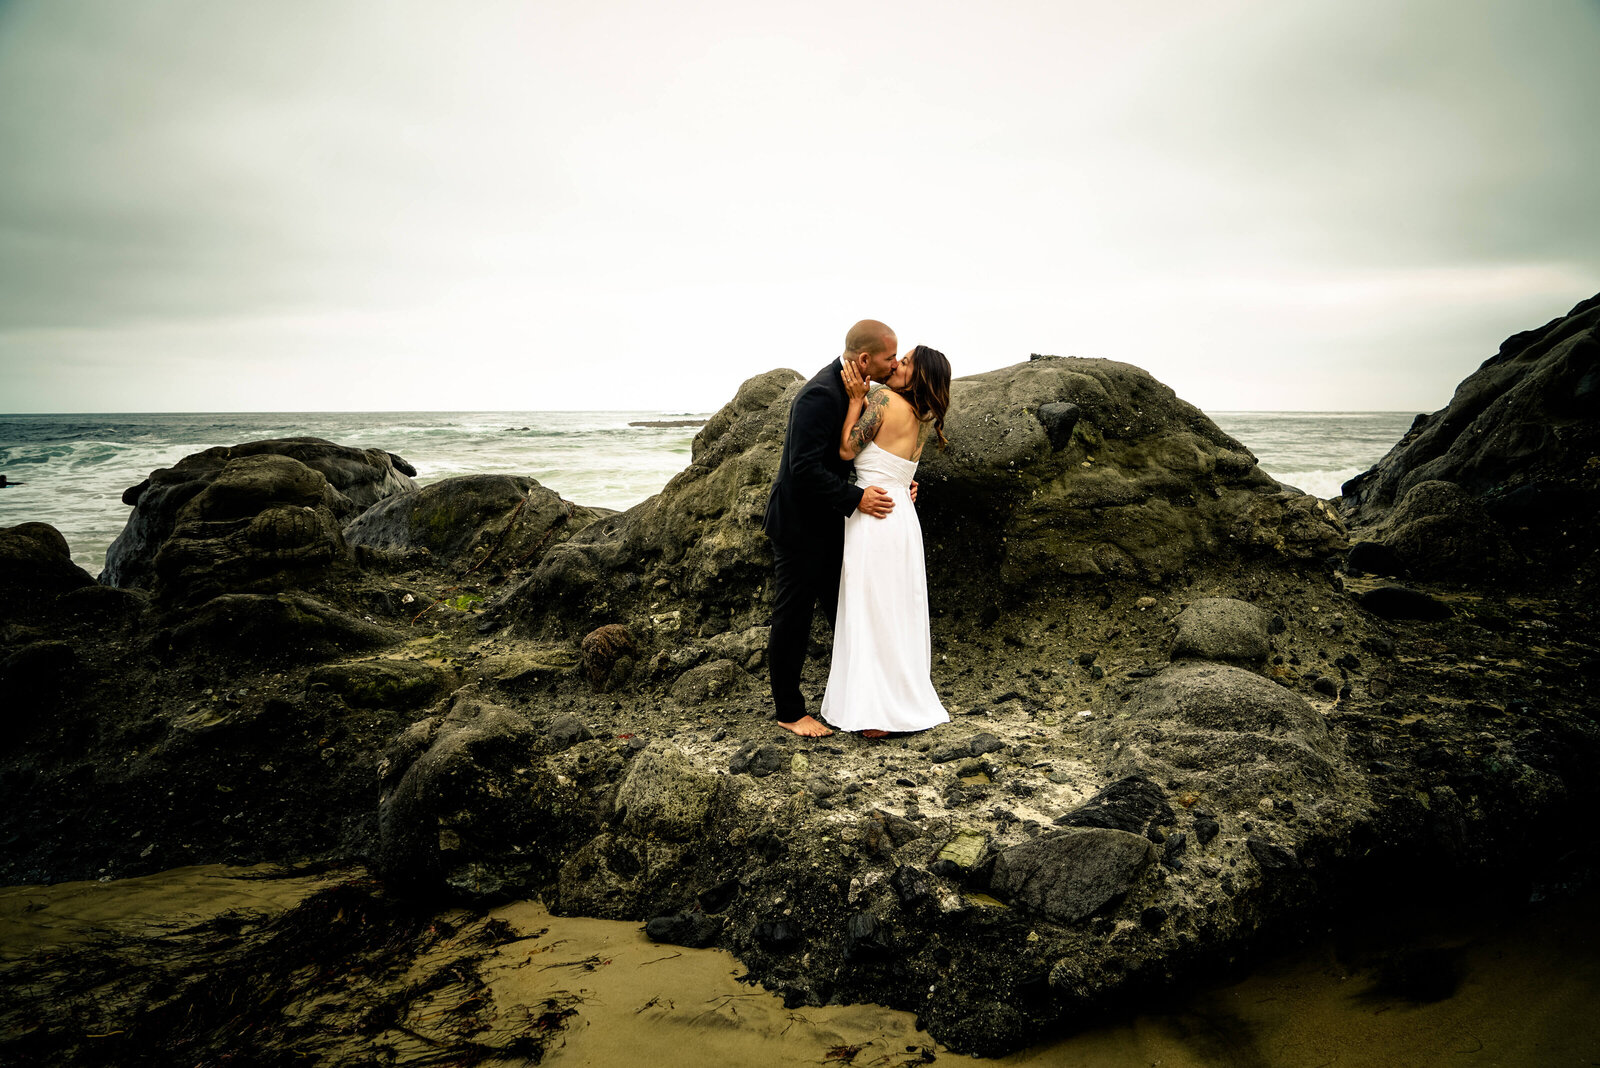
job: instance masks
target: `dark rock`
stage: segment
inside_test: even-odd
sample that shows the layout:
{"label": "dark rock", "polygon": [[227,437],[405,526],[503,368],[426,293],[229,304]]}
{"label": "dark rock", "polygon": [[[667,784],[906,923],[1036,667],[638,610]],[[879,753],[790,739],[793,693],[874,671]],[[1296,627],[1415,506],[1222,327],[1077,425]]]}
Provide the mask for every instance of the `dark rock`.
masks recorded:
{"label": "dark rock", "polygon": [[980,756],[998,751],[1005,748],[1006,743],[996,736],[989,733],[979,733],[971,738],[968,743],[968,751],[974,756]]}
{"label": "dark rock", "polygon": [[1381,586],[1358,595],[1357,600],[1361,607],[1383,619],[1412,619],[1430,621],[1442,620],[1450,617],[1452,612],[1448,605],[1425,593],[1401,586]]}
{"label": "dark rock", "polygon": [[1166,922],[1168,915],[1167,909],[1157,906],[1151,906],[1142,911],[1140,917],[1141,924],[1147,931],[1158,932]]}
{"label": "dark rock", "polygon": [[1268,633],[1270,618],[1262,609],[1249,603],[1229,598],[1202,598],[1189,605],[1175,620],[1177,631],[1170,653],[1172,659],[1192,658],[1258,664],[1265,660],[1269,653]]}
{"label": "dark rock", "polygon": [[927,874],[912,867],[903,865],[896,868],[890,879],[890,886],[904,906],[914,907],[929,899],[932,892],[932,887]]}
{"label": "dark rock", "polygon": [[1215,819],[1205,816],[1197,816],[1194,822],[1194,828],[1197,839],[1202,846],[1206,845],[1216,837],[1220,831],[1220,825]]}
{"label": "dark rock", "polygon": [[64,688],[70,685],[80,668],[80,656],[72,644],[59,640],[42,640],[26,644],[0,659],[0,692],[6,695],[3,723],[8,730],[22,730],[41,725],[35,709],[25,708],[25,701],[60,699]]}
{"label": "dark rock", "polygon": [[782,954],[791,952],[800,946],[802,939],[801,931],[797,925],[786,920],[760,922],[752,929],[752,937],[758,946],[769,953]]}
{"label": "dark rock", "polygon": [[72,563],[69,547],[64,537],[53,527],[45,523],[31,522],[0,529],[0,598],[54,595],[94,584],[94,579],[83,569]]}
{"label": "dark rock", "polygon": [[747,742],[730,757],[729,771],[735,774],[749,774],[754,777],[764,777],[783,770],[789,766],[790,760],[785,750],[776,744],[761,744],[754,742]]}
{"label": "dark rock", "polygon": [[940,858],[930,864],[928,869],[931,874],[944,878],[959,880],[964,874],[963,869],[952,860]]}
{"label": "dark rock", "polygon": [[1071,442],[1073,430],[1081,416],[1081,411],[1077,405],[1063,402],[1051,402],[1039,406],[1035,414],[1044,429],[1052,449],[1059,450],[1068,446]]}
{"label": "dark rock", "polygon": [[150,597],[141,591],[86,584],[58,596],[56,604],[64,615],[79,620],[93,620],[109,627],[121,628],[133,624],[149,607]]}
{"label": "dark rock", "polygon": [[1246,841],[1246,847],[1265,875],[1272,875],[1295,870],[1300,867],[1300,862],[1290,850],[1260,838],[1251,836]]}
{"label": "dark rock", "polygon": [[1405,566],[1397,554],[1383,543],[1378,541],[1363,541],[1353,543],[1346,557],[1347,565],[1352,573],[1364,573],[1385,576],[1399,576],[1405,574]]}
{"label": "dark rock", "polygon": [[675,915],[659,916],[650,919],[645,926],[645,933],[653,942],[673,944],[693,948],[703,948],[713,944],[722,928],[722,919],[698,913],[680,913]]}
{"label": "dark rock", "polygon": [[1175,824],[1176,819],[1161,787],[1143,776],[1129,776],[1107,786],[1076,808],[1057,818],[1054,822],[1061,826],[1110,828],[1144,836],[1156,827]]}
{"label": "dark rock", "polygon": [[910,819],[876,808],[866,816],[863,827],[869,848],[876,848],[880,842],[887,846],[890,851],[897,849],[921,837],[921,832]]}
{"label": "dark rock", "polygon": [[528,761],[538,737],[530,721],[510,709],[488,703],[470,691],[462,690],[445,716],[418,721],[397,737],[379,764],[379,840],[375,860],[380,874],[393,885],[425,891],[446,888],[473,898],[495,898],[522,892],[548,876],[550,860],[563,837],[578,830],[565,814],[578,808],[577,798],[541,765]]}
{"label": "dark rock", "polygon": [[929,1031],[942,1043],[955,1052],[980,1057],[1001,1057],[1038,1039],[1038,1029],[1025,1015],[1012,1005],[1002,1001],[964,1000],[951,1004],[941,1004],[935,999],[924,1012]]}
{"label": "dark rock", "polygon": [[991,888],[1060,922],[1072,923],[1087,917],[1112,900],[1121,897],[1156,857],[1156,849],[1147,838],[1117,830],[1084,828],[1043,836],[1002,850],[996,858]]}
{"label": "dark rock", "polygon": [[[1395,514],[1409,494],[1426,482],[1451,482],[1458,492],[1452,500],[1413,503],[1407,563],[1430,571],[1493,578],[1491,559],[1531,558],[1558,573],[1590,581],[1600,573],[1600,552],[1594,539],[1576,540],[1570,532],[1586,527],[1600,511],[1600,481],[1590,459],[1600,453],[1600,420],[1594,419],[1595,368],[1600,357],[1600,300],[1589,299],[1544,326],[1509,337],[1497,353],[1459,384],[1448,407],[1423,418],[1372,468],[1343,485],[1341,507],[1348,520],[1362,527],[1404,527],[1408,520]],[[1462,498],[1482,508],[1488,524],[1460,521],[1472,513]]]}
{"label": "dark rock", "polygon": [[535,565],[543,552],[597,519],[615,513],[571,504],[530,477],[492,474],[454,477],[394,494],[366,509],[342,530],[351,547],[363,547],[404,560],[420,550],[426,550],[436,564],[452,570],[503,573],[515,567]]}
{"label": "dark rock", "polygon": [[1424,579],[1498,579],[1520,568],[1522,561],[1500,524],[1493,520],[1477,499],[1452,482],[1430,480],[1412,484],[1391,512],[1372,528],[1409,574]]}
{"label": "dark rock", "polygon": [[741,888],[740,880],[728,878],[698,895],[697,902],[703,913],[722,913],[739,895]]}
{"label": "dark rock", "polygon": [[192,604],[223,592],[275,590],[321,580],[329,568],[350,562],[350,553],[341,531],[342,524],[385,496],[414,489],[416,484],[396,467],[391,455],[377,450],[357,450],[315,438],[292,438],[214,448],[184,458],[173,467],[155,471],[146,482],[128,492],[136,506],[125,528],[108,550],[101,584],[149,589],[168,601]]}
{"label": "dark rock", "polygon": [[1162,864],[1172,870],[1182,870],[1182,859],[1187,850],[1187,837],[1185,833],[1179,832],[1171,836],[1166,840],[1162,857]]}
{"label": "dark rock", "polygon": [[858,962],[879,958],[890,949],[888,933],[876,916],[869,912],[860,912],[849,917],[846,924],[845,945],[845,961]]}
{"label": "dark rock", "polygon": [[971,754],[970,744],[954,743],[942,746],[932,751],[929,756],[930,761],[935,764],[942,764],[968,758]]}
{"label": "dark rock", "polygon": [[1338,682],[1332,678],[1324,676],[1313,680],[1312,689],[1316,692],[1327,697],[1335,697],[1339,695],[1340,687]]}
{"label": "dark rock", "polygon": [[596,738],[594,731],[578,716],[571,714],[565,714],[552,721],[546,731],[546,741],[552,752],[564,751],[579,743]]}
{"label": "dark rock", "polygon": [[398,644],[402,637],[397,633],[341,613],[306,595],[285,593],[276,596],[261,594],[230,594],[217,597],[188,612],[171,634],[171,643],[176,648],[204,653],[229,653],[290,660],[316,660]]}

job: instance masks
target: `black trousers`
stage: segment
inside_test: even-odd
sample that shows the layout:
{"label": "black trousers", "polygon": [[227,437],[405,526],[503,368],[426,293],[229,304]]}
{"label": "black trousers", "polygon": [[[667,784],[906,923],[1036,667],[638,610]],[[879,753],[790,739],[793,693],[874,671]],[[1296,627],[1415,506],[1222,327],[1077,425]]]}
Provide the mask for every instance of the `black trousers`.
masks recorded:
{"label": "black trousers", "polygon": [[819,602],[830,626],[835,624],[843,549],[843,538],[819,538],[816,543],[802,546],[773,544],[776,576],[776,589],[769,641],[769,666],[776,717],[781,722],[793,722],[807,715],[805,700],[800,690],[800,679],[815,609]]}

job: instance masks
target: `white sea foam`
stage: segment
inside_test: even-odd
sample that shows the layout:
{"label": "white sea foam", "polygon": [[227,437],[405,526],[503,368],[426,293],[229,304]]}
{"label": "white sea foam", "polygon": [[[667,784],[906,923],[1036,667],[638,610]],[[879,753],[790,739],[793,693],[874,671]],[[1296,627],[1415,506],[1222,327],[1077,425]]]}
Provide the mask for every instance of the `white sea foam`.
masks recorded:
{"label": "white sea foam", "polygon": [[1312,495],[1326,500],[1340,497],[1342,484],[1362,473],[1366,467],[1353,467],[1345,469],[1279,472],[1267,471],[1278,481]]}

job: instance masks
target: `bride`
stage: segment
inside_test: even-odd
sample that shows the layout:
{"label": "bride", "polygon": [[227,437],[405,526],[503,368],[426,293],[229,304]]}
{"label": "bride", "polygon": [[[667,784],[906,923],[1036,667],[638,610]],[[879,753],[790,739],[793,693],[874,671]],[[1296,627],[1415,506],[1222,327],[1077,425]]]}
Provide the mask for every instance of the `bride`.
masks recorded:
{"label": "bride", "polygon": [[881,520],[858,512],[847,518],[832,661],[820,715],[833,726],[877,739],[891,732],[922,731],[949,720],[930,679],[931,655],[926,574],[921,530],[909,490],[925,440],[936,437],[941,450],[947,443],[942,429],[949,395],[950,367],[944,353],[919,345],[903,359],[885,385],[870,391],[853,363],[846,361],[842,374],[850,401],[839,443],[841,459],[854,460],[857,484],[884,486],[897,506]]}

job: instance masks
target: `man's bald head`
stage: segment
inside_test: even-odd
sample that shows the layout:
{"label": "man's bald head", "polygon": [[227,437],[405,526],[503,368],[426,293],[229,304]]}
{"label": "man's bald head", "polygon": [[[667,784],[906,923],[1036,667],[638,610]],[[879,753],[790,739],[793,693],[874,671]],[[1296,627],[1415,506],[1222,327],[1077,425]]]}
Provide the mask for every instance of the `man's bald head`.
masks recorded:
{"label": "man's bald head", "polygon": [[885,382],[894,372],[897,366],[897,338],[893,330],[878,320],[862,320],[854,325],[847,334],[846,349],[842,359],[847,362],[855,362],[865,378],[872,381]]}
{"label": "man's bald head", "polygon": [[894,353],[897,347],[897,339],[894,331],[881,321],[867,319],[856,323],[847,334],[845,349],[847,357],[857,357],[863,354],[874,354],[882,352]]}

